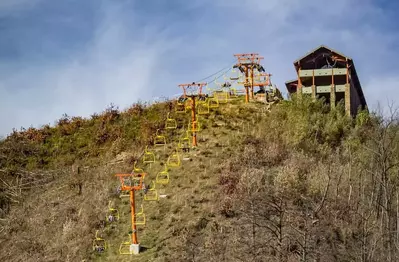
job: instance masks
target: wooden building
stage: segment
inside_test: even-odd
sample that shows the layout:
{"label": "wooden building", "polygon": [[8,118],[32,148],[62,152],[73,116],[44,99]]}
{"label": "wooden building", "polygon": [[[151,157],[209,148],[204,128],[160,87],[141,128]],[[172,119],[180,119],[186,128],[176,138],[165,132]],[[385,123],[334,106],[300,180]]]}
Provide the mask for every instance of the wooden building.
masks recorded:
{"label": "wooden building", "polygon": [[367,105],[355,67],[354,63],[352,59],[332,49],[325,46],[320,46],[294,62],[297,75],[297,79],[285,82],[289,94],[298,93],[298,96],[307,95],[312,96],[314,99],[324,97],[326,102],[332,106],[330,107],[335,107],[343,99],[345,106],[345,110],[348,115],[355,116],[359,108],[366,109]]}

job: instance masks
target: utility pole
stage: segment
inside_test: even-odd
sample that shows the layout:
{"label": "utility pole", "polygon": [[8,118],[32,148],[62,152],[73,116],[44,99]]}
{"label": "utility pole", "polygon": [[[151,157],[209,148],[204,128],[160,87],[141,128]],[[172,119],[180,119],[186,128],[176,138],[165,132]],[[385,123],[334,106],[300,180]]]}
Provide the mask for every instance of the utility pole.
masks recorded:
{"label": "utility pole", "polygon": [[190,84],[179,84],[178,86],[183,89],[183,94],[184,98],[190,98],[191,106],[191,125],[193,137],[192,140],[192,145],[193,147],[197,147],[197,136],[196,134],[198,130],[199,126],[199,125],[196,114],[196,99],[205,96],[202,92],[202,88],[207,85],[205,84],[207,83],[196,83],[194,82]]}
{"label": "utility pole", "polygon": [[138,254],[140,250],[140,245],[138,242],[136,222],[135,199],[135,190],[142,190],[143,185],[143,181],[147,173],[133,173],[131,174],[116,174],[115,176],[120,179],[121,187],[121,191],[129,191],[130,196],[131,216],[131,228],[132,232],[131,237],[130,254]]}

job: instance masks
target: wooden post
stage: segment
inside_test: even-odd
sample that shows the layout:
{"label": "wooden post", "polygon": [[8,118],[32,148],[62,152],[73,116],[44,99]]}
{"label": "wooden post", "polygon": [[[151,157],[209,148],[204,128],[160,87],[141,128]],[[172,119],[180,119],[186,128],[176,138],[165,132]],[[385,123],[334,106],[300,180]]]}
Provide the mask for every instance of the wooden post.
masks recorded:
{"label": "wooden post", "polygon": [[300,100],[302,96],[302,84],[300,76],[300,72],[301,68],[300,65],[297,72],[298,79],[297,92],[297,96]]}
{"label": "wooden post", "polygon": [[331,76],[332,78],[330,94],[330,108],[333,109],[335,108],[336,96],[335,89],[334,76],[334,72],[333,68],[331,70],[332,76]]}
{"label": "wooden post", "polygon": [[315,83],[314,68],[312,71],[313,75],[312,73],[312,99],[315,100],[316,100],[316,88]]}
{"label": "wooden post", "polygon": [[347,60],[346,63],[346,69],[347,67],[346,76],[345,93],[345,112],[349,117],[351,114],[351,103],[350,90],[349,73],[349,64]]}

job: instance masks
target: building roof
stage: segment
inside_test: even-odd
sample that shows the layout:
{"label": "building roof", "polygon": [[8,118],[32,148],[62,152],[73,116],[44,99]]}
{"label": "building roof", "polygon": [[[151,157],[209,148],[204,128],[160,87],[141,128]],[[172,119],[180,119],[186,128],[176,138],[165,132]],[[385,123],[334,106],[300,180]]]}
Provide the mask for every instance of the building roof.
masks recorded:
{"label": "building roof", "polygon": [[353,59],[335,50],[324,45],[321,45],[316,48],[312,50],[306,54],[295,61],[294,60],[294,64],[296,64],[298,63],[309,56],[313,54],[322,49],[324,49],[331,52],[336,54],[349,60],[351,60]]}

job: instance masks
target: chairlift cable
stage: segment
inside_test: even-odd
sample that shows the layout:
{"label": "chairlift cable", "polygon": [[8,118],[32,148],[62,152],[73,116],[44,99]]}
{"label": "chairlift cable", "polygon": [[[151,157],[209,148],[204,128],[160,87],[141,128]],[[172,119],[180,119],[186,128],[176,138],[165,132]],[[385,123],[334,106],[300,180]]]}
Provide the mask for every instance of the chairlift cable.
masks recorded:
{"label": "chairlift cable", "polygon": [[202,79],[195,82],[196,83],[197,83],[212,77],[223,71],[232,67],[236,62],[236,60],[234,60],[234,62],[228,66],[224,68],[223,68],[215,73],[212,74]]}

